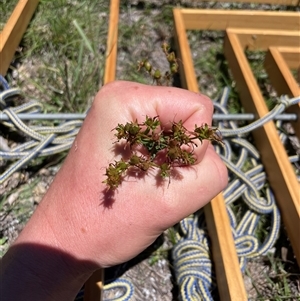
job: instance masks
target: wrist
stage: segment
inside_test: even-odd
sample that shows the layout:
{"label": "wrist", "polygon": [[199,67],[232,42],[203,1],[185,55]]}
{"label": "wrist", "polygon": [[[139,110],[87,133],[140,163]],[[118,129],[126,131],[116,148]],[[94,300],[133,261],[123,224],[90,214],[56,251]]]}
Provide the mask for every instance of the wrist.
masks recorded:
{"label": "wrist", "polygon": [[[62,213],[58,209],[56,219],[51,219],[49,213],[53,211],[49,204],[41,202],[37,209],[19,236],[1,260],[0,275],[0,299],[7,300],[43,300],[47,301],[58,300],[73,300],[85,282],[95,270],[99,268],[98,264],[89,260],[83,251],[83,246],[76,247],[76,241],[71,232],[65,229],[62,224]],[[60,198],[58,201],[64,201]]]}
{"label": "wrist", "polygon": [[4,300],[43,300],[47,301],[54,300],[73,300],[84,283],[92,273],[90,269],[81,268],[92,264],[87,262],[80,262],[75,258],[68,254],[64,253],[60,250],[51,247],[38,244],[28,243],[15,243],[9,250],[1,260],[1,277],[0,281],[1,291],[1,297]]}

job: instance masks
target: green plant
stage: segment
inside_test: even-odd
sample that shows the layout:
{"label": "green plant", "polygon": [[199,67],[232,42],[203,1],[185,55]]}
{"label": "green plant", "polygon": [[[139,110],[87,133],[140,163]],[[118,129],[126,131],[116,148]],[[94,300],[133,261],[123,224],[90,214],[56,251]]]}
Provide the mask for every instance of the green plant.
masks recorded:
{"label": "green plant", "polygon": [[146,72],[150,75],[154,82],[158,85],[169,85],[171,78],[174,74],[178,73],[178,60],[176,57],[174,52],[170,50],[170,46],[165,42],[163,43],[162,44],[162,49],[168,62],[169,62],[169,71],[167,71],[163,74],[159,69],[154,69],[151,63],[146,59],[143,60],[138,62],[138,71],[144,68]]}
{"label": "green plant", "polygon": [[[151,169],[158,168],[159,174],[162,178],[170,177],[173,167],[178,166],[187,166],[195,164],[197,158],[196,157],[193,150],[197,145],[196,140],[202,141],[207,140],[221,142],[221,138],[218,133],[216,128],[212,128],[205,124],[201,126],[195,125],[194,131],[188,131],[184,126],[182,121],[177,122],[173,122],[170,130],[160,129],[161,123],[158,116],[152,117],[146,116],[146,120],[142,123],[135,122],[128,122],[124,125],[120,124],[115,128],[117,141],[118,142],[125,140],[125,148],[129,146],[131,154],[128,160],[123,159],[110,163],[105,172],[107,179],[103,182],[106,183],[109,189],[116,189],[121,183],[128,171],[133,169],[147,173]],[[140,155],[136,149],[141,146],[148,151],[146,155]],[[158,157],[164,157],[164,160],[157,160]]]}
{"label": "green plant", "polygon": [[285,262],[271,254],[267,254],[265,258],[264,263],[261,263],[262,268],[261,275],[258,279],[253,279],[250,271],[246,268],[246,273],[252,280],[252,284],[256,294],[255,300],[272,300],[276,301],[285,300],[300,300],[297,292],[297,288],[293,282],[293,279],[299,279],[299,273],[293,272],[288,271],[288,266],[292,262]]}
{"label": "green plant", "polygon": [[[104,1],[87,0],[81,1],[73,1],[61,0],[55,1],[41,0],[20,44],[20,48],[15,57],[15,63],[10,68],[16,71],[15,84],[23,90],[26,96],[43,101],[43,111],[48,113],[57,112],[85,112],[90,105],[95,94],[102,84],[105,56],[105,49],[107,34],[108,3]],[[9,81],[13,81],[13,73],[7,75]]]}
{"label": "green plant", "polygon": [[[178,122],[171,122],[171,130],[166,130],[161,127],[161,123],[158,116],[152,117],[146,116],[146,120],[139,124],[137,120],[133,122],[128,122],[124,125],[119,123],[115,129],[117,141],[125,140],[125,147],[129,146],[131,154],[128,160],[122,159],[109,164],[104,175],[108,178],[102,182],[108,185],[108,189],[114,190],[120,185],[126,174],[131,169],[147,173],[149,170],[157,168],[161,178],[170,178],[173,167],[178,166],[187,166],[195,164],[197,159],[194,153],[194,148],[198,146],[195,140],[199,140],[201,144],[204,139],[212,141],[223,142],[217,131],[217,128],[212,128],[206,124],[199,126],[195,125],[194,131],[188,131],[184,126],[182,120]],[[166,42],[163,42],[161,46],[164,54],[169,64],[169,71],[163,73],[158,69],[154,69],[151,63],[146,58],[138,62],[138,71],[144,69],[150,76],[157,85],[169,85],[172,76],[178,72],[178,61],[174,53]],[[146,150],[147,155],[141,155],[136,149],[140,147]]]}
{"label": "green plant", "polygon": [[1,0],[0,3],[1,18],[0,21],[0,32],[4,27],[5,23],[7,22],[13,11],[15,7],[18,2],[18,0]]}

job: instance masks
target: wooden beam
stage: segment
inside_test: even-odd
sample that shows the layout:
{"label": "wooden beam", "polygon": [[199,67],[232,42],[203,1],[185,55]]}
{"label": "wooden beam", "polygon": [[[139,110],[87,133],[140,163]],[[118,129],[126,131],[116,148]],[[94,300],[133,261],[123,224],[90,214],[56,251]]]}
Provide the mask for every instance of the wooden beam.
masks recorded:
{"label": "wooden beam", "polygon": [[111,0],[110,5],[110,11],[109,26],[107,42],[106,55],[105,71],[104,78],[104,84],[115,80],[116,71],[117,55],[117,51],[118,31],[119,9],[119,0]]}
{"label": "wooden beam", "polygon": [[182,18],[181,9],[175,8],[173,10],[173,15],[175,31],[174,33],[177,50],[177,56],[179,59],[179,64],[180,68],[179,68],[182,87],[191,91],[199,91],[198,85],[194,68],[193,63],[192,57],[188,41],[186,33],[186,29]]}
{"label": "wooden beam", "polygon": [[[265,68],[268,74],[271,81],[272,85],[275,89],[279,95],[287,95],[292,98],[300,96],[300,89],[298,84],[295,79],[291,73],[289,68],[282,56],[278,48],[274,47],[270,47],[265,59]],[[298,118],[297,121],[291,123],[294,129],[299,140],[300,140],[300,102],[290,107],[286,110],[288,113],[292,113],[297,114]]]}
{"label": "wooden beam", "polygon": [[103,296],[104,276],[104,269],[100,269],[95,272],[92,275],[85,284],[84,289],[84,301],[99,301],[103,300]]}
{"label": "wooden beam", "polygon": [[217,197],[204,207],[205,217],[212,246],[212,251],[213,259],[216,275],[218,291],[221,301],[244,301],[248,300],[243,278],[240,268],[234,241],[224,199],[221,193]]}
{"label": "wooden beam", "polygon": [[247,29],[240,29],[230,28],[231,33],[236,34],[238,38],[243,49],[255,51],[267,51],[270,46],[280,46],[284,45],[288,47],[298,47],[300,44],[300,29],[295,31],[271,30]]}
{"label": "wooden beam", "polygon": [[21,40],[31,18],[38,4],[39,0],[20,0],[16,6],[13,12],[5,26],[0,34],[0,74],[5,76],[12,60],[14,56],[16,50]]}
{"label": "wooden beam", "polygon": [[296,71],[299,67],[300,69],[300,47],[277,47],[278,52],[279,51],[283,58],[286,63],[290,69],[295,69]]}
{"label": "wooden beam", "polygon": [[[278,94],[287,94],[291,97],[296,97],[300,95],[300,90],[298,85],[282,55],[279,48],[271,46],[266,54],[265,63],[265,68]],[[299,57],[300,55],[300,47],[299,50]],[[300,65],[300,59],[299,61],[299,67]]]}
{"label": "wooden beam", "polygon": [[[208,204],[204,208],[209,234],[212,244],[213,260],[215,264],[218,287],[220,298],[223,301],[247,300],[247,297],[236,251],[229,220],[223,196],[220,194]],[[199,92],[198,84],[196,78],[186,33],[181,14],[181,10],[174,8],[173,12],[175,27],[175,36],[177,41],[180,58],[182,61],[181,68],[182,66],[181,75],[182,85],[192,92]]]}
{"label": "wooden beam", "polygon": [[226,10],[180,9],[184,24],[186,30],[224,30],[229,27],[234,28],[244,28],[261,29],[278,30],[299,31],[300,25],[300,12],[287,12],[281,11],[280,13],[276,12],[264,11],[236,10]]}
{"label": "wooden beam", "polygon": [[[249,3],[266,4],[280,5],[293,6],[299,6],[299,0],[236,0],[232,1],[228,0],[220,0],[217,2],[224,2],[229,3],[227,2],[244,3]],[[202,0],[200,1],[207,2],[211,0],[209,0]]]}
{"label": "wooden beam", "polygon": [[[281,142],[274,123],[270,121],[262,127],[257,129],[252,132],[264,166],[271,186],[275,194],[293,249],[299,265],[300,265],[300,247],[299,240],[300,218],[300,204],[299,193],[300,189],[298,181],[294,171],[292,168],[285,150]],[[229,28],[226,32],[224,47],[225,54],[234,77],[243,106],[246,112],[253,113],[260,119],[267,114],[268,110],[263,97],[244,53],[244,50],[238,36]]]}

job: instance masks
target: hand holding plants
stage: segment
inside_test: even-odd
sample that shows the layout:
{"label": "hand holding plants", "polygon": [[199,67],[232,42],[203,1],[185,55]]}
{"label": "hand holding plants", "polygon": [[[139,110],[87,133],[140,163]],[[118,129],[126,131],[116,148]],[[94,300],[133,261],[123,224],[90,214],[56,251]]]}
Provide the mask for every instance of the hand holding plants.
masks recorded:
{"label": "hand holding plants", "polygon": [[[216,132],[209,127],[213,111],[213,104],[206,96],[176,88],[147,86],[130,82],[113,82],[103,87],[98,94],[64,163],[37,209],[24,229],[4,258],[4,267],[2,272],[9,276],[4,279],[14,279],[13,283],[18,279],[46,279],[46,282],[40,281],[41,291],[39,297],[43,295],[44,285],[49,286],[51,282],[56,291],[61,290],[61,298],[67,299],[70,290],[74,293],[92,272],[100,267],[106,267],[127,261],[137,255],[153,242],[163,231],[203,206],[219,193],[227,185],[227,173],[226,168],[207,140],[201,138],[204,130],[206,136],[217,139]],[[129,165],[134,166],[134,170],[122,175],[122,180],[110,189],[108,181],[109,167],[113,167],[120,171]],[[149,149],[145,149],[145,144],[136,142],[135,132],[143,133],[144,143],[148,142]],[[17,271],[14,264],[16,256],[21,257],[22,265],[26,271]],[[61,289],[63,285],[79,278],[67,292]],[[134,124],[126,143],[123,138],[128,132],[128,124]],[[59,266],[60,272],[53,279],[50,272]],[[178,139],[189,143],[177,144],[176,135]],[[32,247],[36,255],[32,258]],[[46,248],[53,251],[44,252]],[[26,265],[31,265],[27,271]]]}
{"label": "hand holding plants", "polygon": [[[146,120],[155,129],[154,133],[170,132],[174,126],[183,128],[191,133],[195,133],[195,125],[210,124],[213,111],[212,102],[203,95],[176,88],[147,86],[129,82],[114,82],[103,87],[97,96],[78,136],[63,166],[41,205],[43,211],[57,236],[58,240],[69,246],[66,248],[81,257],[96,261],[100,266],[108,266],[123,262],[136,255],[152,243],[161,232],[203,206],[224,188],[227,182],[227,172],[223,164],[212,148],[207,140],[193,139],[192,143],[193,165],[174,167],[175,177],[167,167],[160,171],[166,173],[167,179],[158,178],[154,170],[143,173],[129,173],[115,190],[108,190],[105,182],[107,178],[105,175],[107,166],[113,162],[118,162],[120,169],[127,157],[129,164],[139,165],[141,170],[150,168],[149,163],[144,160],[146,153],[143,146],[136,145],[139,155],[132,157],[132,149],[121,140],[116,143],[116,138],[121,132],[121,124],[136,123],[141,124]],[[169,152],[166,156],[173,156]],[[75,242],[73,236],[77,237]]]}

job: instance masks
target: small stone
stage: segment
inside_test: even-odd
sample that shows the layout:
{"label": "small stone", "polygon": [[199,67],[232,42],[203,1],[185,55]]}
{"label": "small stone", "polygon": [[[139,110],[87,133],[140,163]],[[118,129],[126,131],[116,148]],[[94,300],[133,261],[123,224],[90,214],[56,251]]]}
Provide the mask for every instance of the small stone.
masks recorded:
{"label": "small stone", "polygon": [[6,201],[7,201],[7,202],[10,206],[18,199],[19,195],[19,194],[20,193],[16,192],[14,193],[13,193],[8,197]]}

